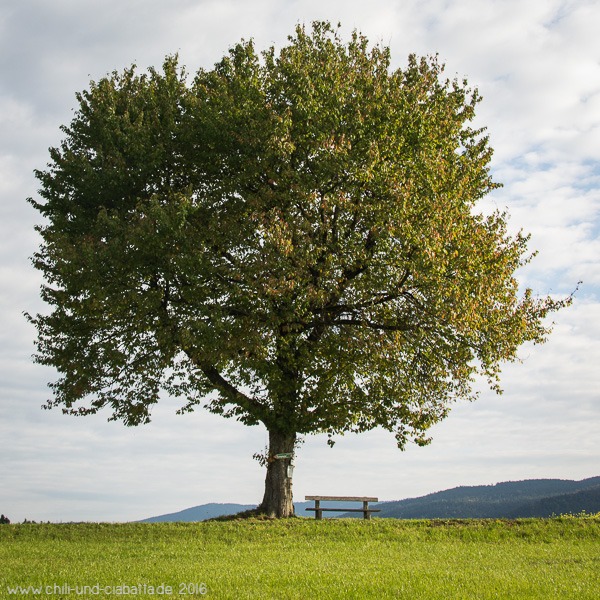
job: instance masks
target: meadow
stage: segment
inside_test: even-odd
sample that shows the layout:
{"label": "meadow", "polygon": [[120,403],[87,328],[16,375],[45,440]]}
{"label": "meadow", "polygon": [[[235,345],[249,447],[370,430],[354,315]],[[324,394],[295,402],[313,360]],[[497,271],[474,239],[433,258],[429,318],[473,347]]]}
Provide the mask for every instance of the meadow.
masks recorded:
{"label": "meadow", "polygon": [[44,597],[49,598],[98,598],[129,597],[143,598],[290,599],[380,599],[384,598],[439,599],[535,598],[596,599],[600,598],[600,518],[591,516],[517,520],[411,521],[388,519],[342,519],[318,521],[302,518],[277,521],[253,519],[196,523],[116,524],[25,524],[0,526],[0,598]]}

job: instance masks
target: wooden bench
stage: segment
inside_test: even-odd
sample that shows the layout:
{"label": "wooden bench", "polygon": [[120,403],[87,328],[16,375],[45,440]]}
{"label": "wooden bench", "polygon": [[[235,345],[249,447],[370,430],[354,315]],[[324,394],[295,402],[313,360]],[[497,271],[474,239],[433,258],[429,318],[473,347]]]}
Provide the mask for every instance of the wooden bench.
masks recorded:
{"label": "wooden bench", "polygon": [[[380,509],[369,509],[369,502],[378,502],[378,498],[374,497],[359,497],[337,496],[305,496],[305,500],[310,501],[314,501],[315,506],[306,508],[307,511],[315,511],[315,520],[321,520],[323,511],[344,512],[362,512],[364,516],[364,519],[369,519],[372,512],[380,512]],[[363,502],[363,508],[342,508],[320,507],[320,501],[351,502]]]}

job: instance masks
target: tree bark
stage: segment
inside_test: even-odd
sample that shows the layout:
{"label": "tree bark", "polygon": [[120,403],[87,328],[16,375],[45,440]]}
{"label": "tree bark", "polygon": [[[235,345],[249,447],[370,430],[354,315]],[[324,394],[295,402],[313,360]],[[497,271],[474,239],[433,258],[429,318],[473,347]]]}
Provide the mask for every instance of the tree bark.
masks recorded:
{"label": "tree bark", "polygon": [[262,503],[257,507],[257,512],[275,518],[282,518],[294,516],[292,488],[292,478],[288,468],[292,462],[292,458],[275,458],[279,454],[293,454],[296,437],[296,433],[282,433],[278,431],[269,431],[269,445],[265,491]]}

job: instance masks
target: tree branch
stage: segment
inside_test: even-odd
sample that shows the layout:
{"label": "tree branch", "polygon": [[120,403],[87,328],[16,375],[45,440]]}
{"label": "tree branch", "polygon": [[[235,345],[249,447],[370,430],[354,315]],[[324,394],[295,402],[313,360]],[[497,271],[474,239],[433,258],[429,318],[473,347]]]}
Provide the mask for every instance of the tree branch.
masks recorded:
{"label": "tree branch", "polygon": [[268,409],[255,399],[241,392],[221,375],[215,366],[209,363],[197,360],[195,357],[191,357],[193,362],[197,365],[208,380],[227,400],[245,410],[253,416],[264,422],[268,415]]}
{"label": "tree branch", "polygon": [[306,327],[313,327],[316,329],[320,329],[329,326],[344,326],[348,325],[353,326],[366,327],[383,331],[409,331],[413,329],[413,326],[405,324],[394,324],[378,323],[365,319],[354,319],[349,318],[345,319],[318,320],[306,323]]}

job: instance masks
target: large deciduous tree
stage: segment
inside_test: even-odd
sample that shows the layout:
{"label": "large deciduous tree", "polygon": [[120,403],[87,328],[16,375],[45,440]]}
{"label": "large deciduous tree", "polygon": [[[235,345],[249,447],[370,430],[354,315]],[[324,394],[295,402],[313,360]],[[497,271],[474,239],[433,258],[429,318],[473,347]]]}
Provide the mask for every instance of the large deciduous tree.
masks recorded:
{"label": "large deciduous tree", "polygon": [[405,69],[391,69],[389,48],[372,46],[356,32],[346,44],[328,23],[315,23],[309,31],[299,25],[286,47],[257,54],[252,42],[240,42],[211,70],[200,70],[191,82],[174,57],[167,58],[162,70],[138,74],[134,67],[99,80],[78,96],[79,106],[59,148],[52,148],[47,170],[35,172],[41,183],[40,201],[30,200],[46,221],[38,228],[44,242],[33,260],[47,282],[41,292],[52,311],[29,318],[38,329],[36,361],[59,370],[47,406],[62,406],[66,413],[86,415],[107,407],[128,426],[147,422],[162,390],[184,397],[183,413],[203,403],[211,411],[250,425],[262,423],[269,432],[265,494],[259,511],[283,517],[293,513],[289,459],[299,434],[361,432],[378,427],[394,432],[400,448],[407,442],[427,443],[426,430],[445,417],[454,399],[473,397],[473,377],[481,373],[497,389],[500,363],[515,360],[518,347],[526,341],[542,342],[548,333],[543,317],[568,303],[519,292],[514,272],[529,260],[526,235],[508,235],[506,214],[480,215],[476,203],[495,187],[488,170],[492,151],[482,130],[470,127],[480,96],[463,81],[445,80],[438,59],[410,57]]}

